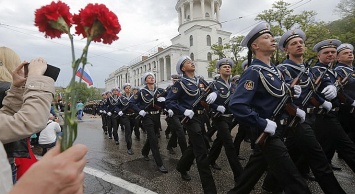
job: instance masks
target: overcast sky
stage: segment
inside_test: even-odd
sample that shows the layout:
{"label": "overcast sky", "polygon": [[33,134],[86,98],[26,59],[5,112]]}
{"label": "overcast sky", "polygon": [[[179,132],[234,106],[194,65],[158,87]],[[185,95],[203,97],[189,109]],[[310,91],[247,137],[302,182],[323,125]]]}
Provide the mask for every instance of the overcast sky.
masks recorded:
{"label": "overcast sky", "polygon": [[[94,42],[90,45],[88,61],[94,65],[89,67],[95,87],[105,87],[104,79],[108,78],[109,74],[123,65],[127,65],[156,46],[167,46],[171,45],[170,39],[178,34],[178,23],[177,14],[175,7],[177,0],[78,0],[62,0],[71,7],[71,13],[78,13],[78,10],[85,7],[89,3],[103,3],[118,16],[122,29],[118,35],[120,39],[109,45]],[[22,60],[29,60],[40,56],[45,58],[48,63],[61,68],[61,72],[57,81],[56,86],[67,86],[71,75],[71,62],[70,43],[68,38],[64,35],[59,39],[44,38],[44,34],[39,32],[34,25],[34,11],[42,6],[50,3],[50,0],[34,0],[30,1],[18,0],[0,0],[0,46],[6,46],[16,51],[20,56]],[[274,1],[270,0],[222,0],[221,13],[220,21],[223,29],[230,32],[234,35],[245,34],[257,23],[254,19],[256,15],[266,9],[270,9]],[[318,13],[316,17],[316,21],[333,21],[340,17],[334,10],[340,0],[333,0],[329,1],[321,0],[284,0],[290,4],[296,14],[304,10],[313,10]],[[86,41],[76,37],[75,41],[76,55],[79,56]]]}

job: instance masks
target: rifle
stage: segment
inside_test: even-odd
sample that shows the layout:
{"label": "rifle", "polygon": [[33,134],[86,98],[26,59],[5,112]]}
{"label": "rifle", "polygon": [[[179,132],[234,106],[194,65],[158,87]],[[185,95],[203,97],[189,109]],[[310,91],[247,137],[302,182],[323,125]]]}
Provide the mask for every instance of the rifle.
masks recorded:
{"label": "rifle", "polygon": [[[293,94],[292,93],[294,92],[289,91],[288,93],[284,95],[284,96],[280,102],[274,110],[270,119],[274,121],[275,119],[279,114],[281,110],[285,110],[290,116],[296,116],[296,111],[297,107],[296,107],[291,103],[289,103],[289,100]],[[260,146],[263,146],[265,143],[270,133],[262,132],[257,139],[255,143],[256,144]],[[297,76],[297,77],[293,79],[292,83],[290,84],[290,88],[292,88],[299,83],[300,79],[305,72],[306,71],[301,71]]]}
{"label": "rifle", "polygon": [[[151,102],[150,102],[145,106],[143,110],[146,111],[152,104],[153,106],[153,107],[159,110],[161,110],[161,107],[157,105],[154,104],[155,99],[159,98],[160,96],[165,95],[165,94],[167,91],[168,90],[163,90],[165,91],[159,94],[157,94],[157,96],[152,98]],[[137,119],[141,119],[142,116],[138,114],[135,118],[135,119],[139,120]]]}
{"label": "rifle", "polygon": [[[333,63],[332,62],[328,64],[328,66],[320,75],[314,82],[315,87],[310,91],[309,92],[306,97],[308,97],[308,99],[306,98],[303,100],[302,105],[303,106],[309,101],[313,106],[318,107],[321,105],[319,101],[313,96],[313,93],[316,93],[321,84],[324,77],[328,70],[332,68],[333,67]],[[322,109],[318,111],[318,114],[322,114],[324,110],[325,109]],[[308,96],[309,94],[309,98]]]}
{"label": "rifle", "polygon": [[340,102],[345,103],[346,101],[346,97],[343,93],[342,91],[341,93],[342,88],[347,84],[349,78],[352,74],[353,73],[348,73],[346,77],[343,78],[339,77],[336,82],[335,84],[337,91],[337,95],[340,101]]}
{"label": "rifle", "polygon": [[[220,117],[222,113],[218,111],[212,116],[212,119]],[[225,101],[224,101],[223,105],[226,106],[229,102],[232,94],[231,93]]]}
{"label": "rifle", "polygon": [[[205,90],[203,94],[198,97],[195,101],[192,106],[192,109],[196,107],[209,92],[210,89],[214,83],[215,82],[211,82]],[[181,120],[181,124],[185,124],[189,121],[189,117],[187,116],[186,116]]]}

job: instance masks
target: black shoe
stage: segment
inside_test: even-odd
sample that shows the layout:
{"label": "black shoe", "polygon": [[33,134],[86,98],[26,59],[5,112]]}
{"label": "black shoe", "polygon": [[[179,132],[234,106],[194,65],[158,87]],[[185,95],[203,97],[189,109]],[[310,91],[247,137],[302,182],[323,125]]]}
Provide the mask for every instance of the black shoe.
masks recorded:
{"label": "black shoe", "polygon": [[118,145],[119,145],[119,141],[115,141],[115,144]]}
{"label": "black shoe", "polygon": [[184,172],[180,172],[181,176],[182,179],[186,181],[190,181],[191,179],[190,175],[185,171]]}
{"label": "black shoe", "polygon": [[129,155],[133,155],[134,154],[132,150],[133,149],[128,149],[127,152]]}
{"label": "black shoe", "polygon": [[245,142],[250,143],[251,143],[251,140],[249,139],[244,139]]}
{"label": "black shoe", "polygon": [[332,164],[330,164],[331,168],[335,171],[341,171],[343,169]]}
{"label": "black shoe", "polygon": [[143,155],[145,161],[149,161],[150,160],[148,156],[147,155]]}
{"label": "black shoe", "polygon": [[172,149],[174,148],[167,148],[169,152],[169,154],[174,155],[177,153]]}
{"label": "black shoe", "polygon": [[245,158],[238,156],[238,160],[245,160]]}
{"label": "black shoe", "polygon": [[163,173],[168,173],[168,171],[163,165],[159,167],[159,171]]}
{"label": "black shoe", "polygon": [[104,132],[106,136],[107,134],[108,136],[108,132]]}
{"label": "black shoe", "polygon": [[316,178],[312,175],[308,173],[304,174],[303,173],[302,177],[307,180],[312,181],[316,181]]}
{"label": "black shoe", "polygon": [[221,166],[220,168],[217,164],[211,164],[211,167],[216,170],[221,170]]}
{"label": "black shoe", "polygon": [[110,137],[109,135],[109,139],[112,139],[111,135]]}

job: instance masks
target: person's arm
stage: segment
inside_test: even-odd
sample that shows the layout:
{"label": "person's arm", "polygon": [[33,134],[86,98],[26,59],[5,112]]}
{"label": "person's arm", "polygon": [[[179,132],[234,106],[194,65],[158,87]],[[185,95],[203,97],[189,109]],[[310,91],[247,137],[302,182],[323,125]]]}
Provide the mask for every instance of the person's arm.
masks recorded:
{"label": "person's arm", "polygon": [[[10,92],[9,97],[7,95],[3,101],[3,107],[0,111],[1,128],[0,129],[1,134],[0,139],[4,144],[25,138],[45,128],[48,117],[48,110],[53,99],[54,89],[54,81],[51,77],[43,76],[43,74],[47,67],[47,63],[42,59],[35,59],[37,60],[32,60],[29,66],[29,72],[26,84],[24,88],[23,101],[21,105],[21,109],[17,111],[12,107],[19,106],[18,101],[11,101],[14,99],[13,95],[21,95],[18,93],[15,94]],[[13,72],[13,87],[19,87],[24,84],[16,80],[16,73],[22,70],[23,65],[21,65]]]}
{"label": "person's arm", "polygon": [[83,170],[86,164],[86,160],[85,156],[88,150],[85,145],[78,144],[74,145],[67,150],[61,153],[59,144],[47,152],[43,158],[31,166],[27,172],[21,177],[11,190],[9,194],[20,194],[24,193],[29,194],[79,194],[83,193],[84,174]]}

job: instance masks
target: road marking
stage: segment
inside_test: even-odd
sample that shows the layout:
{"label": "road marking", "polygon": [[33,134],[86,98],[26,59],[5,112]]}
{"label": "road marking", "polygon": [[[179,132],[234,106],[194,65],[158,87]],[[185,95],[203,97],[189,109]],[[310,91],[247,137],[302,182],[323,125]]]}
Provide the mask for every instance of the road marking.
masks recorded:
{"label": "road marking", "polygon": [[111,175],[90,167],[85,167],[83,171],[86,173],[99,178],[105,181],[115,185],[121,188],[123,188],[133,193],[142,194],[157,194],[157,193],[145,188],[140,186],[136,184],[131,183],[118,177]]}

